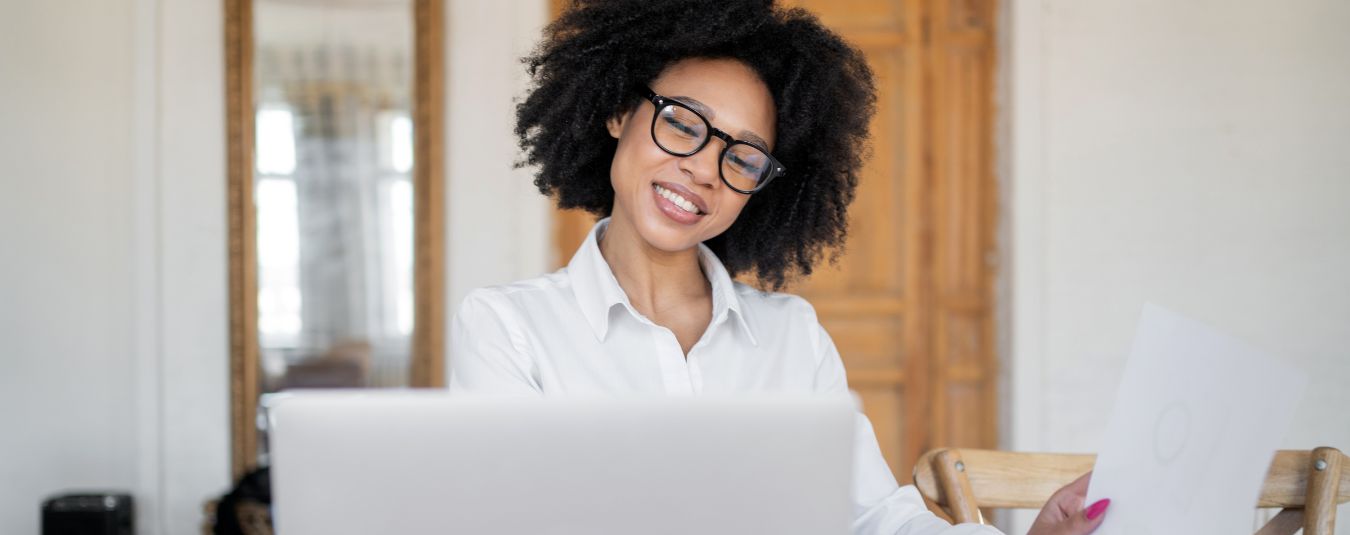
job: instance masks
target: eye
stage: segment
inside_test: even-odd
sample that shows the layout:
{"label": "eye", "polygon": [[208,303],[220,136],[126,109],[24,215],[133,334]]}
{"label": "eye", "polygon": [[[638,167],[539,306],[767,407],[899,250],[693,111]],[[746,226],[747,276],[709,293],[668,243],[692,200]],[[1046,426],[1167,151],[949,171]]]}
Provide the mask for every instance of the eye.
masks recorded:
{"label": "eye", "polygon": [[707,135],[707,129],[703,119],[690,110],[677,106],[669,105],[661,110],[660,118],[664,128],[666,128],[674,135],[687,140],[699,140]]}
{"label": "eye", "polygon": [[698,138],[702,136],[701,129],[696,125],[683,122],[675,117],[671,116],[666,116],[664,120],[667,125],[681,135],[690,138]]}
{"label": "eye", "polygon": [[727,162],[739,173],[754,177],[758,177],[763,170],[765,157],[759,151],[751,149],[749,150],[737,150],[729,151],[727,155]]}

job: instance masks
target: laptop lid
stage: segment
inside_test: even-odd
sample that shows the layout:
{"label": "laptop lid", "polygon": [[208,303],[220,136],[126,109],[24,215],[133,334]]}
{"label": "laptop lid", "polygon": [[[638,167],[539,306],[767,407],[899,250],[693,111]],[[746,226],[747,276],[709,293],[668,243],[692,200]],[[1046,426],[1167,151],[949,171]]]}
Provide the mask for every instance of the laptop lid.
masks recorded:
{"label": "laptop lid", "polygon": [[852,519],[850,491],[854,411],[847,397],[524,399],[452,398],[442,393],[380,392],[310,392],[279,397],[270,409],[274,524],[281,535],[397,533],[401,534],[498,533],[563,534],[623,533],[682,534],[760,533],[811,534],[847,533]]}

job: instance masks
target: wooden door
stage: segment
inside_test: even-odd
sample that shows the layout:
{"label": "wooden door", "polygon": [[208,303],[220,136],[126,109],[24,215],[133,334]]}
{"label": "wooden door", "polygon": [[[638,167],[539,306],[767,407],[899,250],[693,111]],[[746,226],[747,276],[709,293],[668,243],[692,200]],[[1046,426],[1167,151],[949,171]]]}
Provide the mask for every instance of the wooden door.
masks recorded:
{"label": "wooden door", "polygon": [[[788,289],[809,299],[843,355],[851,387],[861,395],[885,456],[900,482],[908,482],[914,461],[927,449],[940,446],[993,448],[997,446],[997,365],[994,349],[993,295],[997,193],[993,172],[994,0],[795,0],[787,3],[807,8],[864,52],[877,77],[878,111],[871,128],[873,155],[864,168],[851,218],[847,248],[838,265],[818,270],[810,279]],[[559,211],[555,219],[556,258],[560,265],[568,261],[594,221],[585,213]]]}

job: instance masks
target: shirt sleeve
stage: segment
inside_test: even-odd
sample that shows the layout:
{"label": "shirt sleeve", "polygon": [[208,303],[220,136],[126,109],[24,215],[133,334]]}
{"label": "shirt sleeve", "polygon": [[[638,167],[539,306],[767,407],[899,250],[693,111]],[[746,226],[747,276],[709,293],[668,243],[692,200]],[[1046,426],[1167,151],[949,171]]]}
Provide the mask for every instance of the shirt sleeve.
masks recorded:
{"label": "shirt sleeve", "polygon": [[520,322],[516,320],[509,301],[500,292],[490,289],[477,289],[466,296],[452,322],[450,333],[449,369],[448,388],[451,393],[516,397],[521,396],[536,396],[542,393],[526,338],[519,328]]}
{"label": "shirt sleeve", "polygon": [[[868,418],[860,412],[856,415],[854,462],[854,484],[853,495],[855,515],[853,533],[857,535],[1002,535],[993,527],[976,524],[951,525],[929,511],[915,487],[911,485],[900,487],[882,455],[872,426]],[[825,393],[844,393],[848,391],[846,375],[839,353],[826,331],[817,322],[817,331],[813,341],[820,360],[815,379],[815,391]]]}

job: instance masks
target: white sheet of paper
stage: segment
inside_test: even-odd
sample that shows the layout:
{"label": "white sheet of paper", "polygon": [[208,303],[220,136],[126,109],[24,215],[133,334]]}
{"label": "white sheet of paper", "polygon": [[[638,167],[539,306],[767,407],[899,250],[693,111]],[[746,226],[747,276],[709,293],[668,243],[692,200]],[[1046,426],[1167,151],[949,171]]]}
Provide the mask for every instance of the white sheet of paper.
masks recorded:
{"label": "white sheet of paper", "polygon": [[1152,304],[1145,306],[1091,480],[1086,505],[1105,497],[1112,500],[1098,535],[1225,534],[1251,532],[1253,513],[1271,458],[1281,442],[1307,383],[1306,374],[1191,319]]}

